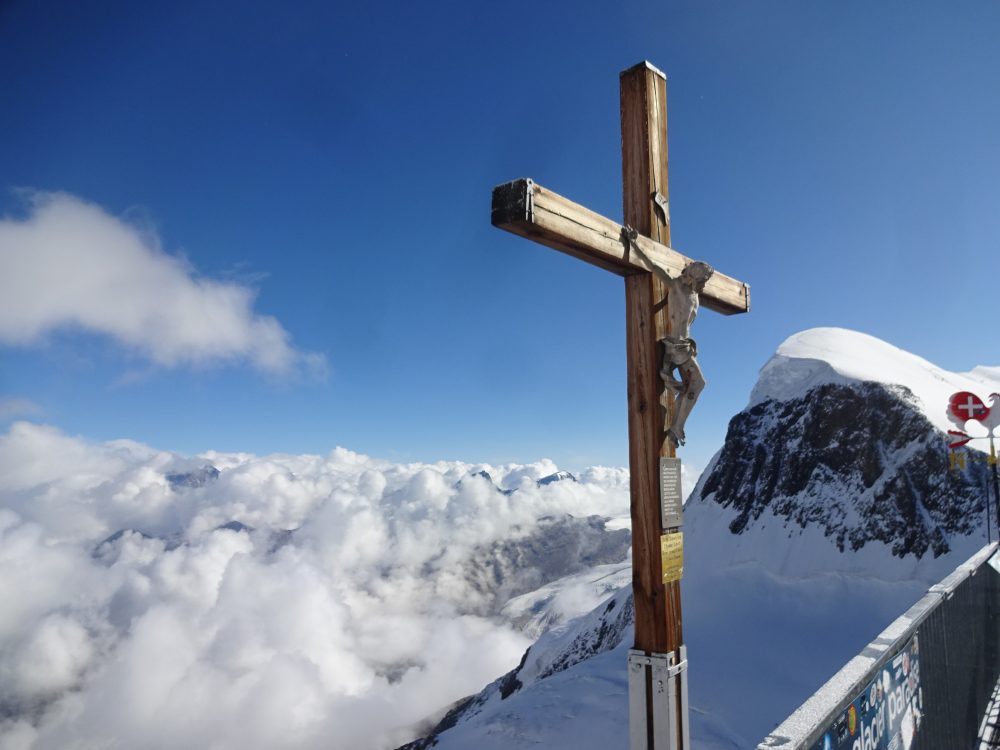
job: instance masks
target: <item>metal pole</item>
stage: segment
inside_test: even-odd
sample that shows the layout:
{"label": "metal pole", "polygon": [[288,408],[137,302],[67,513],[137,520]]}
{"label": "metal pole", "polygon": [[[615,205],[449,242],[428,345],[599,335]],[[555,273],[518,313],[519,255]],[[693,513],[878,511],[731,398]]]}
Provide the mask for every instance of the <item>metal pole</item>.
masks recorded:
{"label": "metal pole", "polygon": [[1000,539],[1000,484],[998,484],[997,457],[994,442],[994,438],[991,432],[990,439],[990,462],[992,469],[994,496],[994,500],[998,526],[998,539]]}
{"label": "metal pole", "polygon": [[[987,489],[987,496],[985,500],[985,505],[987,524],[987,538],[988,544],[991,543],[991,529],[992,525],[990,507],[990,503]],[[994,463],[993,469],[994,487],[996,489],[996,468]],[[991,453],[993,449],[992,442],[992,437],[991,440]]]}

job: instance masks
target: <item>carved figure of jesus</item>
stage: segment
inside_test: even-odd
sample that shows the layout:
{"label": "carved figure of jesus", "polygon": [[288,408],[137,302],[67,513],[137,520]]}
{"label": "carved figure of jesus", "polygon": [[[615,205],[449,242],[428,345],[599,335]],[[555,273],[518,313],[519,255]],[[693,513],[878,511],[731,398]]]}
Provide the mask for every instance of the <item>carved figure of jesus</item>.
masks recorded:
{"label": "carved figure of jesus", "polygon": [[665,269],[645,254],[634,241],[637,234],[631,227],[625,227],[622,232],[628,247],[643,257],[668,287],[667,313],[670,333],[660,339],[663,349],[663,357],[660,375],[665,385],[675,396],[675,414],[666,432],[675,447],[683,445],[685,441],[685,423],[706,384],[705,380],[697,360],[697,344],[690,336],[690,330],[699,309],[699,295],[714,272],[713,268],[704,262],[694,261],[685,266],[679,277],[671,277]]}
{"label": "carved figure of jesus", "polygon": [[[662,268],[653,263],[654,269],[668,285],[668,316],[670,333],[660,339],[663,349],[663,362],[660,374],[667,388],[671,390],[676,398],[674,417],[666,432],[676,447],[685,444],[684,425],[706,383],[697,360],[697,343],[690,336],[690,330],[699,308],[699,295],[715,270],[707,264],[699,261],[693,261],[684,268],[679,278],[671,279]],[[674,375],[675,369],[680,378]]]}

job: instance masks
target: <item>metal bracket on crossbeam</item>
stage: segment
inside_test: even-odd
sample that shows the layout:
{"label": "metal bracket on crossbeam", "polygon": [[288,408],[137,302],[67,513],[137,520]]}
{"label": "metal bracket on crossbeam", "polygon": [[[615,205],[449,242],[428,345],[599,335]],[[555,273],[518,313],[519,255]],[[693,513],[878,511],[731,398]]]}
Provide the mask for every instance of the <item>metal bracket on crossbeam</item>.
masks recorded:
{"label": "metal bracket on crossbeam", "polygon": [[[631,649],[628,657],[630,750],[690,750],[690,741],[688,721],[688,691],[686,646],[679,647],[679,662],[675,654],[647,653],[643,651]],[[652,706],[652,744],[649,744],[647,706]],[[647,684],[651,692],[651,699],[647,700]],[[680,745],[678,745],[678,725],[680,729]]]}

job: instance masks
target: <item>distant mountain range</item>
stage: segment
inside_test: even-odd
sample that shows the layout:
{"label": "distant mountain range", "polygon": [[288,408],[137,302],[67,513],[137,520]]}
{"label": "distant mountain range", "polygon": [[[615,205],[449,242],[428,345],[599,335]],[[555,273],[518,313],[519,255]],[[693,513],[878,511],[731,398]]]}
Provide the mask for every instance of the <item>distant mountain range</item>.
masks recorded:
{"label": "distant mountain range", "polygon": [[[631,534],[628,529],[607,527],[607,518],[595,515],[582,517],[563,514],[558,516],[548,515],[535,519],[530,527],[515,527],[507,538],[476,548],[457,573],[478,596],[462,613],[510,619],[515,625],[537,635],[558,619],[551,608],[542,611],[542,605],[537,603],[505,606],[526,594],[530,597],[545,599],[545,585],[582,573],[585,578],[594,568],[622,561],[629,554]],[[93,557],[110,565],[116,561],[121,544],[131,535],[146,539],[158,539],[169,552],[185,543],[184,533],[158,535],[139,529],[120,529],[102,540],[93,550]],[[176,493],[204,487],[219,478],[221,472],[210,464],[187,472],[166,474],[165,478]],[[267,546],[272,553],[295,540],[296,530],[265,529],[260,532],[267,535]],[[471,473],[458,482],[485,481],[496,491],[509,497],[519,490],[500,488],[486,470]],[[579,480],[571,472],[560,471],[535,480],[536,487],[546,487],[562,481],[575,483]],[[257,532],[255,528],[236,520],[217,525],[217,530],[252,533]],[[538,614],[539,619],[531,626],[532,614]]]}

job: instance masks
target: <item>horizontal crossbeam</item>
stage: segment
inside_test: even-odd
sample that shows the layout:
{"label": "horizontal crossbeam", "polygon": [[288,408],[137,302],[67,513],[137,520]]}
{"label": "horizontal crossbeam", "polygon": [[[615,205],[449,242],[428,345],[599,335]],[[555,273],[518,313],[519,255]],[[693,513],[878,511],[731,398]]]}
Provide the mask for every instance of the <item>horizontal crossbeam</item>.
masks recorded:
{"label": "horizontal crossbeam", "polygon": [[[598,214],[534,183],[531,179],[524,178],[494,187],[492,201],[492,225],[561,251],[622,276],[654,271],[652,264],[638,253],[628,253],[622,238],[622,225]],[[749,285],[716,271],[700,295],[700,301],[703,306],[726,315],[748,312],[750,307]],[[691,259],[643,235],[639,235],[635,242],[646,257],[659,263],[671,277],[677,277]]]}

